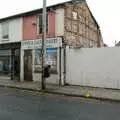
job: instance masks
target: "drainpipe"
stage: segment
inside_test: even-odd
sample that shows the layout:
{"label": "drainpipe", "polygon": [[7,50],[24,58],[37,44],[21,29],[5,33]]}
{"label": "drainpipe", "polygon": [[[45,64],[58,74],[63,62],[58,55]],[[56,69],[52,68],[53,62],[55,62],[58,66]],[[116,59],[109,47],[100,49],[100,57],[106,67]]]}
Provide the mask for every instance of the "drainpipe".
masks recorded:
{"label": "drainpipe", "polygon": [[99,28],[97,30],[97,47],[100,48],[101,47],[101,43],[100,34],[101,34]]}
{"label": "drainpipe", "polygon": [[64,60],[63,61],[64,67],[63,76],[64,74],[63,79],[63,83],[65,86],[66,82],[66,46],[64,38],[62,38],[63,44],[63,49],[64,59],[63,57]]}
{"label": "drainpipe", "polygon": [[59,84],[61,87],[62,82],[61,84],[61,46],[59,49]]}

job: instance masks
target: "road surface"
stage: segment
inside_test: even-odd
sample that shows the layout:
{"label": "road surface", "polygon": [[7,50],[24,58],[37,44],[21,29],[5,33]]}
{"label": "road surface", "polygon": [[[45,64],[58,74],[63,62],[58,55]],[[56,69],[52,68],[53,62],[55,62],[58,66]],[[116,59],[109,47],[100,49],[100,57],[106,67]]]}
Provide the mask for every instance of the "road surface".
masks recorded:
{"label": "road surface", "polygon": [[120,120],[120,104],[115,103],[111,103],[95,101],[89,101],[77,98],[68,97],[62,96],[52,95],[44,94],[46,95],[41,95],[38,93],[33,92],[29,93],[29,92],[11,89],[5,88],[0,88],[0,120]]}

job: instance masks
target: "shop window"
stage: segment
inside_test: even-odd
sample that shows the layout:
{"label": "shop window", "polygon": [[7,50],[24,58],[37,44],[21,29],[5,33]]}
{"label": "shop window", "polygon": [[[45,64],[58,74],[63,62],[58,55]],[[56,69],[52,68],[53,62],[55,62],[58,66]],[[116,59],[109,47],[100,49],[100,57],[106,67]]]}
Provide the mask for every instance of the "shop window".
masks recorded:
{"label": "shop window", "polygon": [[[57,48],[48,48],[46,51],[46,63],[49,65],[51,65],[51,73],[56,74],[57,72]],[[41,62],[42,58],[41,57],[41,50],[40,49],[36,49],[35,52],[35,72],[41,72],[42,71]]]}
{"label": "shop window", "polygon": [[0,76],[1,74],[6,75],[10,75],[11,71],[11,60],[10,55],[11,57],[11,51],[9,50],[0,50]]}
{"label": "shop window", "polygon": [[7,22],[3,23],[2,24],[2,39],[4,40],[8,40],[9,38],[9,23]]}
{"label": "shop window", "polygon": [[0,57],[0,73],[4,74],[9,75],[10,71],[11,71],[10,62],[10,57],[8,56],[4,56],[6,57]]}

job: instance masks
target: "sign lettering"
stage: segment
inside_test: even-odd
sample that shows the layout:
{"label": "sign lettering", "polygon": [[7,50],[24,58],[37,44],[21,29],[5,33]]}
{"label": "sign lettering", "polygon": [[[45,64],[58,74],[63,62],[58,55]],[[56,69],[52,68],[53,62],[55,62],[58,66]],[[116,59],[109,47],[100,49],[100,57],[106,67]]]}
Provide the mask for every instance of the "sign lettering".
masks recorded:
{"label": "sign lettering", "polygon": [[[32,49],[41,48],[42,44],[42,39],[37,39],[35,40],[23,40],[21,43],[21,48],[24,49]],[[58,38],[48,38],[44,39],[47,40],[45,42],[46,48],[53,48],[62,47],[62,38],[60,37],[56,37]]]}

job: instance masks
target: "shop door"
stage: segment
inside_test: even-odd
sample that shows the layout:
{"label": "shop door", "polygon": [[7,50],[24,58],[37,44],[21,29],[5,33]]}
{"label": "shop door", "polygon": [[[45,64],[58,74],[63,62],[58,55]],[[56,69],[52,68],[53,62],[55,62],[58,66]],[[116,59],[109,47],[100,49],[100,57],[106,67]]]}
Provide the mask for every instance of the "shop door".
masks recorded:
{"label": "shop door", "polygon": [[24,55],[24,80],[27,81],[32,81],[33,80],[32,73],[32,50],[25,50]]}

